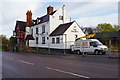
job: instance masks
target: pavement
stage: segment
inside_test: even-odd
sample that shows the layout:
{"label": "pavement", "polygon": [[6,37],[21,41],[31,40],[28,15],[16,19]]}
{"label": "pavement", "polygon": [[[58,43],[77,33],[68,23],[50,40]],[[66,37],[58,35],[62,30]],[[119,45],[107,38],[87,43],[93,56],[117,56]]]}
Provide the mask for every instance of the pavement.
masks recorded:
{"label": "pavement", "polygon": [[118,59],[114,59],[108,58],[108,55],[87,55],[84,57],[81,55],[70,54],[62,55],[46,55],[40,54],[24,53],[2,52],[2,77],[5,78],[118,78]]}

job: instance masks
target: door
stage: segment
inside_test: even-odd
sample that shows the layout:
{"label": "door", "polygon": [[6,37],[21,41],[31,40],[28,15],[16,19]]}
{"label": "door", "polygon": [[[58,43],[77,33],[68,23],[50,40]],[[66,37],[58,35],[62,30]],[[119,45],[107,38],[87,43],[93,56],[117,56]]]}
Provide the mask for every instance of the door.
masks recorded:
{"label": "door", "polygon": [[89,42],[90,46],[89,52],[90,50],[90,52],[94,52],[95,49],[94,44],[95,46],[95,42]]}

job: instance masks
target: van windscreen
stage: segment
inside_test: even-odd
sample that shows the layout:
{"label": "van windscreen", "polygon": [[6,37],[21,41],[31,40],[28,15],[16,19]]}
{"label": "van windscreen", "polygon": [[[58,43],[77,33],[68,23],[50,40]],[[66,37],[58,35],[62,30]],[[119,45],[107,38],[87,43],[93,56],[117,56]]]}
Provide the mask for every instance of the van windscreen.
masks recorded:
{"label": "van windscreen", "polygon": [[99,41],[95,41],[96,44],[99,45],[104,45]]}

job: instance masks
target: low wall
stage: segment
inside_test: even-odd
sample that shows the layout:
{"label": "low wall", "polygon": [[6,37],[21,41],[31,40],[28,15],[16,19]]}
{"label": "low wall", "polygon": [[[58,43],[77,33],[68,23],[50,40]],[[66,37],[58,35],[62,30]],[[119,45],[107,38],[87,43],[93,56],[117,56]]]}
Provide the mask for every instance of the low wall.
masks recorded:
{"label": "low wall", "polygon": [[70,49],[56,49],[44,48],[37,48],[33,47],[31,52],[41,54],[69,54],[71,52]]}

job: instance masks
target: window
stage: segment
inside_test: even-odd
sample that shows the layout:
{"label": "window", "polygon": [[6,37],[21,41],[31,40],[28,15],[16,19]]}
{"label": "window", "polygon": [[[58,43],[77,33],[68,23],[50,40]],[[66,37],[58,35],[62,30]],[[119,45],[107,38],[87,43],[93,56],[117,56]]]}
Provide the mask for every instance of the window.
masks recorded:
{"label": "window", "polygon": [[38,37],[36,37],[36,44],[38,44]]}
{"label": "window", "polygon": [[55,44],[55,38],[52,38],[52,44]]}
{"label": "window", "polygon": [[63,20],[63,16],[59,16],[59,20]]}
{"label": "window", "polygon": [[39,24],[41,20],[39,18]]}
{"label": "window", "polygon": [[60,38],[58,36],[56,39],[56,43],[59,44],[60,42]]}
{"label": "window", "polygon": [[43,25],[42,28],[42,33],[45,33],[45,25]]}
{"label": "window", "polygon": [[45,44],[45,37],[42,37],[42,44]]}
{"label": "window", "polygon": [[47,40],[49,40],[49,37],[47,37]]}
{"label": "window", "polygon": [[96,42],[90,42],[90,46],[97,47],[97,46]]}
{"label": "window", "polygon": [[36,28],[36,34],[38,34],[38,28]]}
{"label": "window", "polygon": [[93,46],[93,42],[90,42],[90,46]]}
{"label": "window", "polygon": [[33,34],[33,29],[31,29],[31,34]]}

